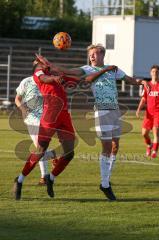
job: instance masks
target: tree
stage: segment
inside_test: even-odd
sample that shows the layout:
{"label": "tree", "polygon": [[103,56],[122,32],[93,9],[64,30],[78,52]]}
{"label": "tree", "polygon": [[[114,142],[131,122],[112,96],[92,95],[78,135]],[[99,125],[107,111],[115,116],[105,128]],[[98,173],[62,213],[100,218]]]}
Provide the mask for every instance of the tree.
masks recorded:
{"label": "tree", "polygon": [[[60,0],[28,0],[27,9],[27,15],[30,16],[39,16],[56,18],[59,17],[60,11]],[[75,1],[73,0],[63,0],[63,16],[66,17],[72,17],[76,15],[77,14],[77,10],[75,6],[74,7]]]}
{"label": "tree", "polygon": [[22,19],[24,15],[25,17],[26,7],[26,0],[1,0],[0,3],[0,12],[1,10],[0,19],[0,36],[6,37],[8,34],[9,33],[11,37],[12,36],[18,32],[21,25]]}
{"label": "tree", "polygon": [[[121,14],[122,10],[121,9],[123,8],[118,6],[124,6],[124,13],[125,15],[129,15],[133,14],[133,8],[134,0],[102,0],[97,0],[95,4],[101,7],[96,9],[98,9],[98,12],[99,10],[102,16],[103,11],[106,15],[117,15]],[[157,0],[135,0],[135,15],[140,16],[152,16],[156,17],[159,16],[159,1]],[[107,8],[105,7],[108,6],[106,11],[103,10]]]}
{"label": "tree", "polygon": [[149,9],[148,1],[146,2],[143,0],[136,0],[135,3],[135,15],[138,16],[148,16],[148,7]]}
{"label": "tree", "polygon": [[[152,16],[156,17],[159,16],[159,11],[158,0],[135,0],[135,15],[138,16]],[[133,1],[131,0],[132,1],[128,0],[125,0],[125,3],[131,2],[132,5]],[[130,14],[130,11],[129,12]]]}
{"label": "tree", "polygon": [[[75,4],[75,0],[63,0],[63,17],[59,19],[60,1],[58,0],[0,0],[0,12],[1,10],[0,19],[0,37],[9,37],[32,38],[45,39],[57,32],[60,31],[69,31],[72,35],[75,40],[80,39],[84,41],[85,40],[89,41],[91,38],[91,28],[92,24],[90,20],[90,16],[81,11],[79,14],[74,4]],[[22,20],[24,16],[30,16],[49,17],[54,18],[53,25],[50,25],[50,28],[33,30],[34,29],[21,29],[22,24]]]}

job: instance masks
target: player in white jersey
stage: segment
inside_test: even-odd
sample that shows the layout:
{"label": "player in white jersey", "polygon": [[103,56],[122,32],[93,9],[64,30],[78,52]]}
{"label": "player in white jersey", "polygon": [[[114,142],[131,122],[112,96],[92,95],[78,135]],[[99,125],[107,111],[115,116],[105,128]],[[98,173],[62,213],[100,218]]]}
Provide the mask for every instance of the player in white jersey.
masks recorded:
{"label": "player in white jersey", "polygon": [[[39,130],[40,118],[42,114],[42,107],[43,101],[42,96],[38,89],[36,84],[34,81],[32,76],[31,76],[22,80],[16,90],[16,92],[15,103],[20,110],[21,110],[24,121],[24,122],[27,126],[28,130],[28,132],[35,146],[36,147],[37,147],[38,141],[38,134]],[[39,183],[39,185],[44,185],[45,181],[44,177],[48,172],[47,167],[48,169],[48,159],[51,159],[55,157],[55,155],[54,151],[47,151],[43,158],[39,161],[39,164],[41,173],[41,177]]]}
{"label": "player in white jersey", "polygon": [[[138,79],[127,76],[122,70],[118,69],[116,71],[112,71],[105,73],[99,77],[93,82],[91,86],[95,100],[95,107],[94,105],[95,113],[95,126],[97,134],[101,141],[102,147],[102,151],[100,157],[99,156],[100,164],[101,180],[100,189],[105,195],[109,200],[117,200],[112,190],[110,182],[110,178],[112,171],[113,166],[116,159],[116,155],[118,151],[119,147],[119,142],[121,129],[120,122],[120,112],[118,102],[118,96],[116,84],[116,80],[124,80],[131,84],[135,85],[146,84],[142,79]],[[87,48],[90,65],[88,65],[78,68],[74,69],[70,69],[58,68],[58,69],[66,74],[70,74],[80,76],[82,76],[84,73],[89,74],[93,72],[97,72],[106,67],[104,64],[105,48],[100,44],[95,45],[91,45]],[[52,69],[57,69],[53,64]],[[45,58],[42,59],[45,61]]]}
{"label": "player in white jersey", "polygon": [[[118,102],[118,95],[116,83],[117,80],[123,80],[127,81],[132,84],[141,84],[143,80],[136,79],[128,76],[123,71],[119,69],[116,71],[108,72],[99,77],[96,81],[93,82],[91,87],[95,99],[95,103],[94,107],[95,111],[95,126],[97,134],[101,141],[102,147],[102,152],[99,158],[100,164],[101,179],[100,190],[105,194],[108,199],[113,200],[117,200],[112,190],[110,182],[110,178],[112,171],[113,166],[116,159],[116,155],[118,151],[119,147],[119,142],[121,130],[120,117],[120,112]],[[80,68],[87,74],[99,71],[103,68],[108,67],[104,63],[105,49],[102,45],[98,44],[96,45],[91,45],[87,48],[90,65],[84,66]]]}

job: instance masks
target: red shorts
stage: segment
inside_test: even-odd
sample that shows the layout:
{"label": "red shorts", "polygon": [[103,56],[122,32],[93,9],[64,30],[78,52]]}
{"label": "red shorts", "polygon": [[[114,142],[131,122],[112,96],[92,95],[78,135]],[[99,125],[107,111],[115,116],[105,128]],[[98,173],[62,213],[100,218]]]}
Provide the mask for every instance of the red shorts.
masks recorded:
{"label": "red shorts", "polygon": [[142,128],[144,128],[148,130],[150,130],[154,127],[155,127],[159,128],[159,118],[158,113],[156,116],[152,116],[152,115],[148,117],[146,115],[143,121]]}
{"label": "red shorts", "polygon": [[[67,110],[57,111],[56,110],[58,109],[52,109],[52,114],[49,115],[49,120],[48,117],[46,122],[46,111],[44,111],[40,120],[40,124],[38,138],[39,145],[42,142],[50,142],[51,139],[54,134],[57,133],[58,138],[60,142],[64,141],[65,140],[74,140],[75,138],[75,132],[73,127],[72,122],[70,115],[70,114]],[[52,117],[52,121],[51,123],[51,119]]]}

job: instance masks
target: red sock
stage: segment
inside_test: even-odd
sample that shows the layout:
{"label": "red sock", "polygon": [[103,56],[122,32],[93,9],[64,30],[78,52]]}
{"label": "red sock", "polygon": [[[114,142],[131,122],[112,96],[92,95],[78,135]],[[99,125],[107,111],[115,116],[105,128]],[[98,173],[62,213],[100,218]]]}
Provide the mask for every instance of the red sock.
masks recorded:
{"label": "red sock", "polygon": [[159,144],[157,143],[153,143],[153,148],[152,146],[153,151],[156,151],[157,153],[158,147]]}
{"label": "red sock", "polygon": [[144,139],[146,144],[149,145],[151,145],[151,139],[149,137],[145,137]]}
{"label": "red sock", "polygon": [[54,176],[58,176],[65,168],[69,163],[70,161],[67,160],[62,157],[60,158],[59,158],[56,164],[54,170],[53,168],[52,173]]}
{"label": "red sock", "polygon": [[23,175],[26,176],[30,173],[35,166],[38,161],[40,160],[41,156],[41,155],[33,153],[31,153],[27,160],[23,169],[22,172]]}

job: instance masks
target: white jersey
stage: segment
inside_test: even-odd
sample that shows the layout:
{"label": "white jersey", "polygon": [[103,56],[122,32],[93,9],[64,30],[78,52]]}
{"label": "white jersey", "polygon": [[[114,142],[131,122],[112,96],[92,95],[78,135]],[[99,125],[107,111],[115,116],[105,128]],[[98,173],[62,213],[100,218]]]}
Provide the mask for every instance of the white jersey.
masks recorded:
{"label": "white jersey", "polygon": [[38,89],[36,84],[34,81],[32,76],[29,77],[24,79],[20,82],[20,84],[16,90],[17,95],[21,96],[22,98],[22,103],[27,105],[28,111],[29,111],[27,116],[25,120],[23,121],[28,125],[39,125],[41,116],[42,114],[42,109],[43,101],[42,96]]}
{"label": "white jersey", "polygon": [[[91,87],[95,100],[95,107],[98,109],[104,110],[105,109],[118,109],[118,95],[116,83],[116,80],[120,80],[124,78],[126,74],[121,70],[119,69],[116,71],[118,72],[110,71],[103,74],[92,83]],[[93,72],[97,72],[104,68],[108,67],[108,65],[106,65],[102,67],[93,67],[88,65],[84,65],[86,66],[81,67],[82,69],[87,75],[93,73]]]}

